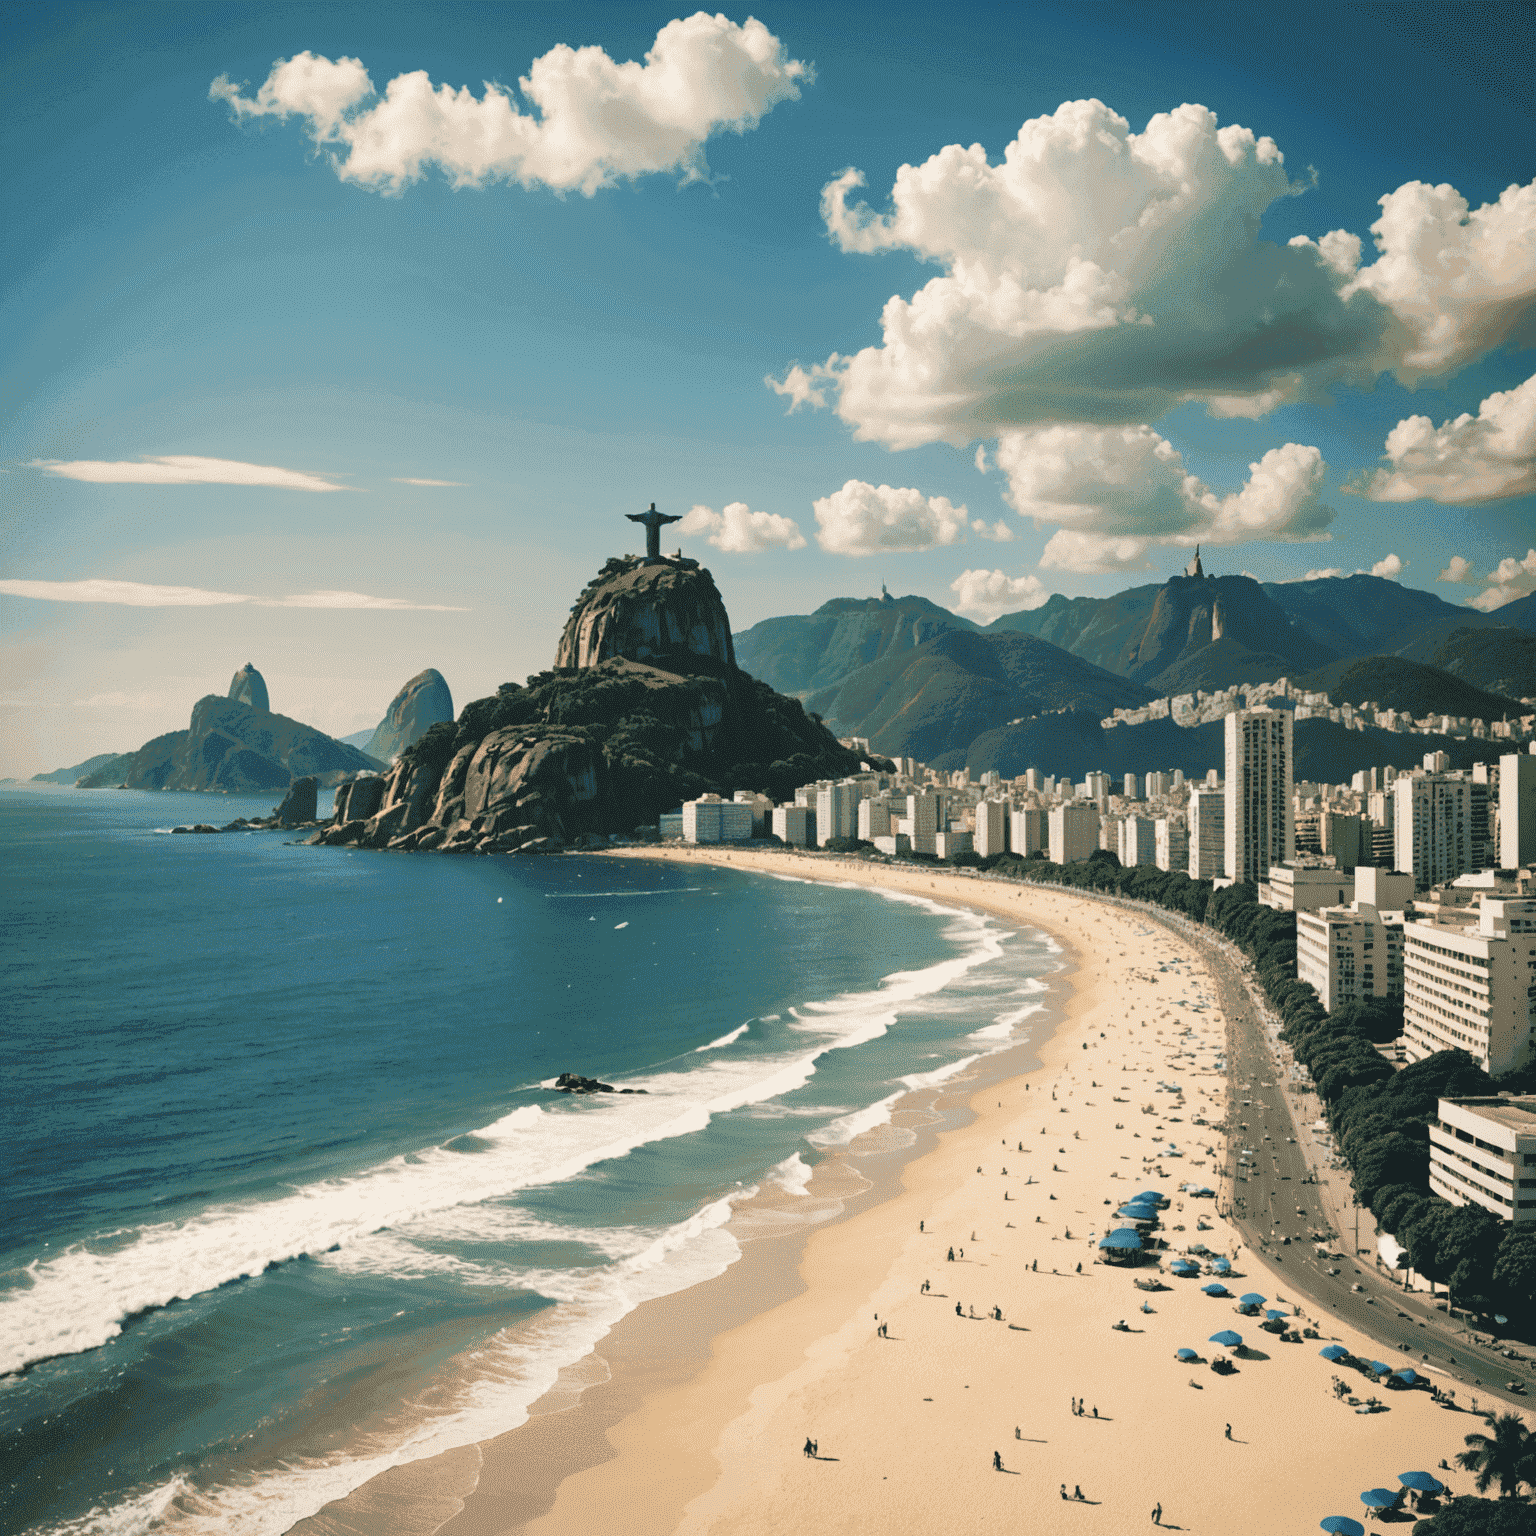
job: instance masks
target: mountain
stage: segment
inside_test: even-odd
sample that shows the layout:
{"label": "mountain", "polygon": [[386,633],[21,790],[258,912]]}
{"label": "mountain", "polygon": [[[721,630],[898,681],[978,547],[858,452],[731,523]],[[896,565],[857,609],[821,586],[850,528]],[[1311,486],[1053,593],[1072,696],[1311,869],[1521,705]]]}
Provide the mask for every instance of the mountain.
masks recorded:
{"label": "mountain", "polygon": [[1512,627],[1492,628],[1458,628],[1434,645],[1430,659],[1435,666],[1476,686],[1498,694],[1523,699],[1536,697],[1536,634]]}
{"label": "mountain", "polygon": [[1508,603],[1494,611],[1486,617],[1505,624],[1532,632],[1536,632],[1536,592]]}
{"label": "mountain", "polygon": [[377,727],[360,730],[338,738],[342,742],[362,750],[371,742],[377,731]]}
{"label": "mountain", "polygon": [[[1526,712],[1518,699],[1487,692],[1445,670],[1397,656],[1372,656],[1338,660],[1292,680],[1293,686],[1310,691],[1325,691],[1333,703],[1359,704],[1370,699],[1384,707],[1408,712],[1417,719],[1430,714],[1477,717],[1489,722]],[[1466,631],[1470,635],[1498,637],[1499,631]]]}
{"label": "mountain", "polygon": [[31,782],[38,782],[74,786],[82,779],[109,768],[111,764],[126,761],[127,754],[105,753],[96,755],[77,765],[33,776]]}
{"label": "mountain", "polygon": [[1135,707],[1153,696],[1144,686],[1113,675],[1034,636],[1016,633],[985,634],[953,629],[910,649],[895,650],[806,701],[841,735],[868,737],[873,750],[890,755],[910,755],[943,767],[949,754],[962,756],[976,735],[1009,719],[1065,709],[1095,710],[1100,717],[1119,707]]}
{"label": "mountain", "polygon": [[1132,588],[1108,598],[1062,598],[1058,593],[1037,609],[1000,617],[985,632],[1020,632],[1040,637],[1107,671],[1145,684],[1155,695],[1219,689],[1240,682],[1266,681],[1320,665],[1337,652],[1295,625],[1261,585],[1248,576],[1195,576],[1176,576],[1161,585]]}
{"label": "mountain", "polygon": [[734,637],[738,665],[778,691],[800,697],[836,685],[855,671],[890,654],[909,651],[947,631],[976,632],[977,626],[919,595],[895,598],[884,592],[880,598],[830,600],[810,615],[769,618]]}
{"label": "mountain", "polygon": [[240,792],[284,790],[297,778],[314,775],[322,784],[333,785],[351,773],[380,770],[383,764],[305,724],[229,697],[208,694],[194,706],[189,729],[158,736],[131,755],[116,758],[81,781],[81,787],[123,787],[133,789]]}
{"label": "mountain", "polygon": [[229,698],[263,711],[270,711],[270,701],[267,686],[262,676],[252,663],[248,663],[234,674],[227,694]]}
{"label": "mountain", "polygon": [[391,702],[380,724],[360,747],[366,754],[384,763],[392,762],[404,748],[418,740],[431,726],[454,718],[452,696],[446,681],[436,669],[428,667],[409,680]]}
{"label": "mountain", "polygon": [[313,840],[328,844],[471,852],[538,852],[584,838],[654,826],[660,813],[709,791],[759,790],[784,800],[802,783],[856,772],[861,762],[796,700],[782,696],[734,664],[726,612],[710,573],[688,559],[611,559],[578,599],[557,651],[557,667],[466,705],[455,722],[439,723],[403,752],[386,778],[348,782],[337,792],[338,818]]}
{"label": "mountain", "polygon": [[1494,622],[1474,611],[1448,603],[1436,595],[1367,574],[1263,585],[1264,592],[1287,616],[1292,623],[1338,658],[1394,653],[1414,635],[1432,628]]}

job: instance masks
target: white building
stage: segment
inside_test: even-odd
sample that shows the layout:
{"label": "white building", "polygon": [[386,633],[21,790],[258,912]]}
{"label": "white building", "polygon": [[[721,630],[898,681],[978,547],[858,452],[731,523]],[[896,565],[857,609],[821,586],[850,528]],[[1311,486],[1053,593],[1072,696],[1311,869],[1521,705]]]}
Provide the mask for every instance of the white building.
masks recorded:
{"label": "white building", "polygon": [[1138,780],[1136,774],[1127,772],[1123,777],[1123,797],[1129,800],[1135,800],[1141,797],[1138,792]]}
{"label": "white building", "polygon": [[974,850],[980,857],[988,857],[1005,852],[1007,848],[1008,816],[1009,807],[1004,801],[995,799],[982,799],[975,808]]}
{"label": "white building", "polygon": [[1444,911],[1437,917],[1404,923],[1404,1047],[1410,1060],[1419,1060],[1443,1049],[1464,1049],[1492,1076],[1525,1064],[1530,1057],[1533,1022],[1536,1017],[1536,898],[1498,898],[1483,894],[1478,907]]}
{"label": "white building", "polygon": [[1158,818],[1155,823],[1155,856],[1157,867],[1165,871],[1185,871],[1188,865],[1188,834],[1184,822],[1171,818]]}
{"label": "white building", "polygon": [[1057,865],[1085,861],[1098,847],[1099,815],[1090,804],[1072,803],[1052,808],[1048,820],[1049,859]]}
{"label": "white building", "polygon": [[816,836],[819,846],[825,846],[833,837],[850,838],[857,836],[857,815],[859,800],[858,786],[850,782],[841,782],[828,785],[818,790],[816,798]]}
{"label": "white building", "polygon": [[1212,880],[1222,875],[1225,868],[1225,793],[1216,787],[1191,789],[1188,816],[1188,873],[1191,879]]}
{"label": "white building", "polygon": [[1010,826],[1009,833],[1011,851],[1020,857],[1026,857],[1031,853],[1044,849],[1046,845],[1045,813],[1037,808],[1012,808],[1009,815]]}
{"label": "white building", "polygon": [[1268,879],[1259,885],[1258,896],[1261,904],[1283,911],[1316,911],[1350,902],[1354,895],[1353,872],[1333,868],[1278,865],[1268,870]]}
{"label": "white building", "polygon": [[1292,716],[1289,710],[1242,709],[1225,716],[1225,874],[1236,882],[1259,884],[1272,866],[1294,861]]}
{"label": "white building", "polygon": [[876,838],[891,836],[892,804],[887,796],[862,799],[857,806],[857,838],[873,842]]}
{"label": "white building", "polygon": [[806,806],[788,805],[775,808],[772,815],[772,832],[785,845],[804,847],[809,845],[815,838],[815,812]]}
{"label": "white building", "polygon": [[959,855],[974,851],[973,836],[969,831],[957,830],[950,830],[933,834],[933,851],[940,860],[952,860]]}
{"label": "white building", "polygon": [[943,808],[941,795],[933,792],[924,791],[907,796],[906,819],[910,824],[905,830],[914,838],[914,847],[918,846],[915,839],[921,836],[931,836],[940,830]]}
{"label": "white building", "polygon": [[1404,918],[1402,912],[1382,912],[1367,903],[1296,912],[1297,979],[1313,986],[1328,1013],[1342,1004],[1403,995]]}
{"label": "white building", "polygon": [[1429,1181],[1432,1192],[1458,1205],[1478,1204],[1505,1221],[1520,1224],[1536,1223],[1536,1097],[1501,1096],[1439,1100],[1438,1119],[1429,1123],[1430,1151]]}
{"label": "white building", "polygon": [[1414,898],[1414,884],[1412,876],[1372,866],[1358,866],[1354,872],[1354,900],[1372,905],[1379,910],[1402,911]]}
{"label": "white building", "polygon": [[1507,870],[1536,865],[1536,755],[1526,753],[1502,755],[1499,762],[1498,793],[1498,866]]}
{"label": "white building", "polygon": [[724,800],[714,795],[705,795],[696,800],[683,803],[682,811],[682,834],[684,842],[700,844],[750,841],[753,833],[753,808],[751,804]]}
{"label": "white building", "polygon": [[1419,891],[1445,883],[1472,868],[1472,786],[1468,780],[1441,774],[1398,777],[1394,785],[1394,868],[1414,876]]}
{"label": "white building", "polygon": [[1156,841],[1155,826],[1152,820],[1137,816],[1129,816],[1120,821],[1117,854],[1122,866],[1129,867],[1144,865],[1150,866],[1156,864]]}
{"label": "white building", "polygon": [[[1150,800],[1160,798],[1169,794],[1171,786],[1169,776],[1166,772],[1156,771],[1146,775],[1144,789],[1145,797]],[[1182,773],[1178,776],[1182,782]]]}
{"label": "white building", "polygon": [[753,837],[765,836],[771,829],[771,819],[774,806],[770,797],[759,792],[739,790],[734,793],[733,799],[736,803],[750,805],[753,816]]}

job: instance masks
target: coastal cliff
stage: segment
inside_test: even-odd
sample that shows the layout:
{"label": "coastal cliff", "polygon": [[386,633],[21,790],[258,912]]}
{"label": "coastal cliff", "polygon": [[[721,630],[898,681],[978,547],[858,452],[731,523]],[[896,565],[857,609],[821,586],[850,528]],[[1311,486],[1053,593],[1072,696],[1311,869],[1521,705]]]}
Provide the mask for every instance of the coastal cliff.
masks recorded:
{"label": "coastal cliff", "polygon": [[368,755],[387,765],[435,724],[454,719],[452,696],[446,681],[435,668],[428,667],[409,680],[395,696],[372,736],[361,749]]}
{"label": "coastal cliff", "polygon": [[861,758],[840,745],[818,718],[735,667],[728,617],[711,575],[691,561],[672,560],[650,565],[630,558],[610,561],[580,596],[561,640],[555,668],[466,705],[455,722],[436,725],[404,752],[386,776],[343,783],[336,794],[337,818],[313,840],[325,844],[469,852],[539,852],[656,823],[659,814],[703,793],[756,789],[783,800],[805,781],[857,772]]}

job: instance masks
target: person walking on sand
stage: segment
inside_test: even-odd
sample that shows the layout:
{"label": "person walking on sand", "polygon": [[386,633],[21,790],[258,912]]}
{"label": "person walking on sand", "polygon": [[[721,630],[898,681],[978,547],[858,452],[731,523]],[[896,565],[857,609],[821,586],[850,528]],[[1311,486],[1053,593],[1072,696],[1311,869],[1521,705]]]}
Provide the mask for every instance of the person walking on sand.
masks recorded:
{"label": "person walking on sand", "polygon": [[1225,1426],[1225,1440],[1232,1441],[1232,1428],[1229,1422]]}
{"label": "person walking on sand", "polygon": [[955,1251],[952,1245],[950,1246],[947,1252],[947,1261],[952,1262],[955,1260]]}
{"label": "person walking on sand", "polygon": [[1161,1525],[1162,1507],[1160,1501],[1153,1507],[1151,1518],[1154,1525]]}
{"label": "person walking on sand", "polygon": [[1021,1427],[1016,1426],[1015,1431],[1015,1440],[1022,1440]]}
{"label": "person walking on sand", "polygon": [[1000,1452],[994,1451],[993,1456],[993,1468],[1000,1472],[1004,1470]]}
{"label": "person walking on sand", "polygon": [[1060,1485],[1060,1496],[1063,1501],[1067,1501],[1068,1497],[1064,1483]]}
{"label": "person walking on sand", "polygon": [[961,1304],[957,1301],[955,1309],[955,1314],[958,1316],[963,1316],[963,1309]]}
{"label": "person walking on sand", "polygon": [[808,1459],[814,1456],[813,1441],[807,1437],[804,1444],[803,1453]]}

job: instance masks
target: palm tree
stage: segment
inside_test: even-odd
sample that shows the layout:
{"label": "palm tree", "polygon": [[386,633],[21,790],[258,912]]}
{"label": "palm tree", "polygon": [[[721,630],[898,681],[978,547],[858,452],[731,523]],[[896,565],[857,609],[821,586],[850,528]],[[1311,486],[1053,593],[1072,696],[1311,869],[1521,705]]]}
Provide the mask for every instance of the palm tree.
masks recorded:
{"label": "palm tree", "polygon": [[1536,1439],[1527,1428],[1521,1416],[1513,1411],[1492,1417],[1493,1435],[1476,1432],[1464,1436],[1467,1450],[1457,1454],[1456,1462],[1462,1469],[1478,1473],[1476,1488],[1480,1494],[1485,1493],[1494,1481],[1499,1482],[1501,1497],[1514,1497],[1521,1482],[1536,1484]]}

